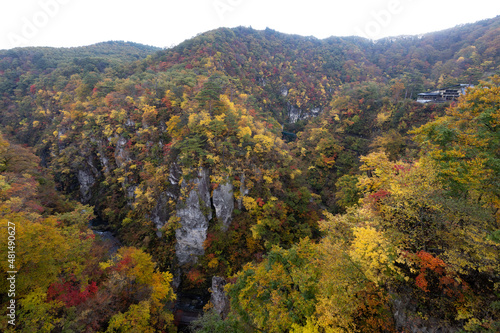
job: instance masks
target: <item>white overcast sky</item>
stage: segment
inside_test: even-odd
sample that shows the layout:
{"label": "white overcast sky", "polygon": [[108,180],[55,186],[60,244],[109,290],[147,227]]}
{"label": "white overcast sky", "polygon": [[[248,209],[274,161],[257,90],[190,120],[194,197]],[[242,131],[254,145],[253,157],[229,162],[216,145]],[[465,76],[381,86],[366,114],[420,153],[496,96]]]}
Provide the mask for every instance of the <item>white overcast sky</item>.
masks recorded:
{"label": "white overcast sky", "polygon": [[163,47],[170,47],[206,31],[221,27],[250,26],[256,29],[270,28],[282,32],[324,38],[331,36],[342,36],[359,35],[373,39],[390,36],[419,34],[451,28],[459,24],[470,23],[500,15],[500,0],[494,0],[335,0],[187,0],[19,0],[0,0],[0,49],[7,49],[19,46],[43,46],[66,47],[87,45],[110,40],[122,40]]}

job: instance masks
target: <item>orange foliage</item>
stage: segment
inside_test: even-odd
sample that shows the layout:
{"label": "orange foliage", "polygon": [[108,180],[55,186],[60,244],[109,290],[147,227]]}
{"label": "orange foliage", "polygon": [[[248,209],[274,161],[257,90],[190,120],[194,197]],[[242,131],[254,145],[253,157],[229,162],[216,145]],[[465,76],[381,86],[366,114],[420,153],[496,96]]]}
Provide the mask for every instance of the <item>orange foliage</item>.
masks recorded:
{"label": "orange foliage", "polygon": [[195,287],[199,286],[205,281],[205,277],[200,270],[193,268],[186,274],[186,277],[190,284]]}

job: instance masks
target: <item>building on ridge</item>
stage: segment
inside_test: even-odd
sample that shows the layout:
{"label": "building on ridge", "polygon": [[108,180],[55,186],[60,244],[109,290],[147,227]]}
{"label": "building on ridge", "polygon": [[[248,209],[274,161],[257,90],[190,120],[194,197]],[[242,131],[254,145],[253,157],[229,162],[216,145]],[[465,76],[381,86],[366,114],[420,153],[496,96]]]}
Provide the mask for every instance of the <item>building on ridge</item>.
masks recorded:
{"label": "building on ridge", "polygon": [[457,100],[460,96],[465,94],[467,88],[472,88],[474,85],[466,84],[460,84],[436,90],[423,93],[419,93],[417,98],[417,102],[424,103],[442,103],[449,102]]}

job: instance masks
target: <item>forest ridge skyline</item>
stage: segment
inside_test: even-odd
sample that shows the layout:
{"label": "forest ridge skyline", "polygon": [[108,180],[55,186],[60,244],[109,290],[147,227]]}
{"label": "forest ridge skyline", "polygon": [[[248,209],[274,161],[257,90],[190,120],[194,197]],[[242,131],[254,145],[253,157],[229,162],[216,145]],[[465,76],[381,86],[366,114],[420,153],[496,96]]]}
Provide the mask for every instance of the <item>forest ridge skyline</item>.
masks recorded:
{"label": "forest ridge skyline", "polygon": [[[297,2],[228,0],[194,1],[189,6],[184,2],[159,2],[148,0],[141,6],[133,7],[111,0],[104,3],[91,0],[84,4],[71,0],[28,0],[23,2],[7,2],[0,5],[0,49],[8,49],[21,46],[38,46],[69,47],[89,45],[108,40],[125,40],[164,48],[176,45],[201,33],[221,27],[250,26],[260,30],[268,27],[284,33],[315,37],[321,39],[333,36],[347,36],[356,35],[376,40],[384,37],[404,35],[418,35],[450,28],[463,24],[472,23],[500,14],[500,6],[495,2],[479,0],[476,6],[465,8],[465,4],[454,2],[454,7],[445,1],[437,3],[426,0],[415,1],[405,0],[381,0],[350,3],[335,3],[320,1],[313,1],[307,4]],[[424,10],[432,6],[433,10]]]}

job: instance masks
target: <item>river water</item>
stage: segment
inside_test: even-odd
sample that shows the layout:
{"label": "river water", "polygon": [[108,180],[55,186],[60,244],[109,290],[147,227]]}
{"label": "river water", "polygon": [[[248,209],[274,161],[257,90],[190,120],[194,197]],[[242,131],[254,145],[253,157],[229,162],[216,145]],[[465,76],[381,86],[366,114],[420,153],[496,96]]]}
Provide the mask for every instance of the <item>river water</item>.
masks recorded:
{"label": "river water", "polygon": [[[203,308],[210,298],[208,291],[199,290],[183,291],[181,287],[177,294],[177,298],[173,309],[174,317],[174,323],[178,328],[178,332],[192,332],[189,328],[191,322],[199,317],[203,314]],[[115,254],[122,245],[122,244],[111,231],[104,231],[107,226],[106,222],[99,218],[97,218],[89,222],[89,228],[93,231],[95,235],[99,237],[104,241],[109,242],[110,246],[108,253],[111,256]]]}

